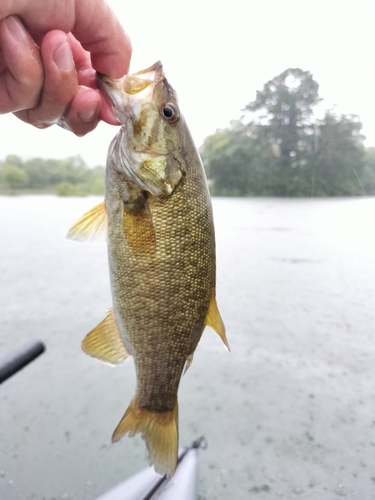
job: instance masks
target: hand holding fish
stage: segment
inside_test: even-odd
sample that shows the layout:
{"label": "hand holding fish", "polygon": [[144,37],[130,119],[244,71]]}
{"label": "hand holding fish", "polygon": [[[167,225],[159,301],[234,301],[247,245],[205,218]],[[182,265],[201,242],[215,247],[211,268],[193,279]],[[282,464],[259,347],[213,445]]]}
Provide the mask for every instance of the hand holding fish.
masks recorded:
{"label": "hand holding fish", "polygon": [[46,2],[42,0],[13,0],[0,2],[0,113],[13,112],[18,118],[39,128],[44,128],[56,123],[78,135],[83,135],[94,129],[100,119],[112,124],[118,124],[111,109],[97,88],[95,77],[96,71],[107,74],[114,78],[121,78],[128,70],[131,54],[131,44],[119,22],[104,0],[61,0],[57,2]]}

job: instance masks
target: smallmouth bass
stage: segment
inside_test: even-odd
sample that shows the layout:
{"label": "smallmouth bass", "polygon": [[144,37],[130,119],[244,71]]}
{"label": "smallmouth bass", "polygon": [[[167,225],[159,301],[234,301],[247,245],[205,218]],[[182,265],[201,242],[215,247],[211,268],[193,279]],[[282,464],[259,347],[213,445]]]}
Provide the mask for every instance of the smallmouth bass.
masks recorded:
{"label": "smallmouth bass", "polygon": [[133,356],[136,370],[137,384],[135,395],[113,435],[112,442],[117,441],[128,432],[130,436],[141,433],[156,471],[161,474],[173,475],[176,467],[178,448],[178,411],[177,392],[183,370],[188,368],[205,326],[210,326],[219,334],[225,345],[229,349],[224,326],[217,307],[215,295],[215,238],[211,202],[202,163],[180,110],[175,92],[164,76],[162,63],[158,62],[149,68],[115,81],[103,75],[98,75],[99,86],[112,103],[115,114],[122,126],[109,148],[106,170],[105,201],[85,214],[70,230],[66,238],[79,241],[89,241],[107,233],[110,276],[113,304],[105,319],[85,337],[81,346],[87,354],[103,361],[115,364],[122,363],[129,355]]}

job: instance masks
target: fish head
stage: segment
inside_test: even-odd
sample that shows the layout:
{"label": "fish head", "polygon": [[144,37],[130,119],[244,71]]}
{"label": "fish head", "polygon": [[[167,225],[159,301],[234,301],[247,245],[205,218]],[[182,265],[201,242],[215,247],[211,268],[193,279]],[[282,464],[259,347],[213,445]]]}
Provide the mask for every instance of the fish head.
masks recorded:
{"label": "fish head", "polygon": [[114,113],[122,125],[122,129],[112,147],[113,162],[124,171],[127,176],[141,188],[155,195],[170,195],[186,173],[186,161],[181,153],[182,147],[188,130],[180,111],[176,93],[167,80],[164,74],[162,65],[160,60],[149,68],[124,77],[119,80],[113,80],[104,75],[98,75],[98,82],[101,89],[108,97],[112,104]]}

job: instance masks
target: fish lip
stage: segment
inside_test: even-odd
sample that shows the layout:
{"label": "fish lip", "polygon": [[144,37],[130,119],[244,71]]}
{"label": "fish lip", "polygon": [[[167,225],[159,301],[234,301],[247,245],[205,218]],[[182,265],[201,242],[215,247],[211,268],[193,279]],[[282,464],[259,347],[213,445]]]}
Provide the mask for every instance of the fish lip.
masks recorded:
{"label": "fish lip", "polygon": [[96,72],[96,80],[98,87],[110,101],[113,107],[116,107],[116,101],[113,96],[110,90],[118,90],[120,87],[122,79],[113,79],[106,75],[98,72]]}
{"label": "fish lip", "polygon": [[164,78],[163,66],[162,62],[159,60],[152,65],[148,68],[144,69],[132,74],[132,75],[136,76],[154,72],[155,76],[154,77],[154,81],[158,81],[162,78]]}
{"label": "fish lip", "polygon": [[135,73],[132,74],[134,75],[138,75],[150,72],[156,70],[163,67],[162,62],[159,60],[152,65],[148,68],[141,70]]}
{"label": "fish lip", "polygon": [[96,80],[99,87],[101,87],[105,84],[109,84],[113,86],[116,83],[121,81],[121,79],[113,79],[107,75],[102,73],[96,72]]}

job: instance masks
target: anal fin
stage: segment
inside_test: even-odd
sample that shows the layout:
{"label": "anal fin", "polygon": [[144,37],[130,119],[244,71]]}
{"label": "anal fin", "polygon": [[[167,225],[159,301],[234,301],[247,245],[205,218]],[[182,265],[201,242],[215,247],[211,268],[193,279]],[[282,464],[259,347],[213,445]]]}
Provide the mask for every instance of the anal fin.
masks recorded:
{"label": "anal fin", "polygon": [[225,327],[222,319],[219,312],[216,300],[215,291],[213,287],[211,295],[211,298],[206,318],[205,319],[205,325],[211,327],[219,335],[223,342],[226,348],[230,351],[229,344],[226,337]]}
{"label": "anal fin", "polygon": [[87,354],[102,361],[113,364],[120,364],[126,360],[130,355],[127,351],[124,345],[117,327],[114,316],[113,309],[109,309],[105,319],[86,335],[81,345],[83,351]]}

